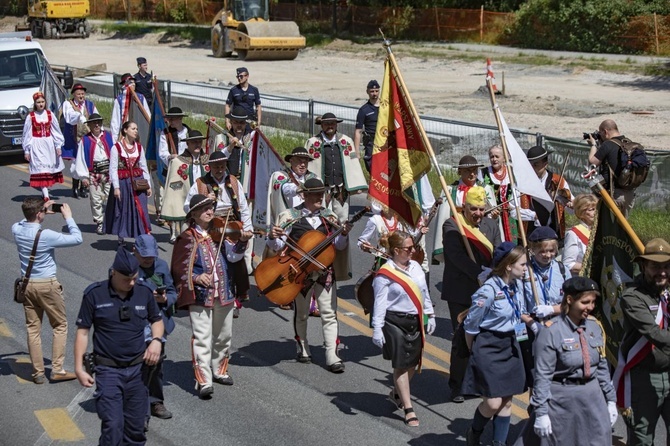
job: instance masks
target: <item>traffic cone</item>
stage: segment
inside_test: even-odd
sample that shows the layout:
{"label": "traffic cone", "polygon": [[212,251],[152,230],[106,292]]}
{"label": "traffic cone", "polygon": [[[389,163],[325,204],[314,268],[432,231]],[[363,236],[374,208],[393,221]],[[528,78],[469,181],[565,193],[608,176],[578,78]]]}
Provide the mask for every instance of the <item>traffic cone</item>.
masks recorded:
{"label": "traffic cone", "polygon": [[492,67],[492,63],[490,58],[487,58],[486,63],[487,63],[486,70],[486,80],[491,79],[494,94],[500,94],[502,93],[498,91],[495,81],[495,79]]}

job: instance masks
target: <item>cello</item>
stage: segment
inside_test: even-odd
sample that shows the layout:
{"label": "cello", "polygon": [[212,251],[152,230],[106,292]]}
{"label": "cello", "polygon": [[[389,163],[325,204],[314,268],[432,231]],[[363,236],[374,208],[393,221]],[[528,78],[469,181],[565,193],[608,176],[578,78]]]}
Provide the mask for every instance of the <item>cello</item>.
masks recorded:
{"label": "cello", "polygon": [[[254,273],[255,281],[260,293],[264,294],[272,303],[279,305],[286,305],[293,301],[303,288],[305,280],[312,272],[325,270],[332,265],[336,254],[333,243],[336,237],[342,233],[344,226],[340,226],[330,234],[326,235],[317,230],[306,231],[297,242],[287,242],[290,248],[280,255],[263,260],[257,267]],[[350,219],[348,223],[354,223],[362,217],[370,208],[365,207]]]}

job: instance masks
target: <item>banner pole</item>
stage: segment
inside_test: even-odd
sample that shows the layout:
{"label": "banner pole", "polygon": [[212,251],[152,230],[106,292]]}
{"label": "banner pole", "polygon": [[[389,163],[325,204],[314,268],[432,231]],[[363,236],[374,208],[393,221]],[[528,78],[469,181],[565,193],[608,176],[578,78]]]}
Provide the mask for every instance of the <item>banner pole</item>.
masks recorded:
{"label": "banner pole", "polygon": [[512,164],[510,161],[510,157],[499,112],[499,108],[496,102],[495,95],[491,78],[487,78],[486,82],[490,97],[491,103],[503,149],[503,153],[508,172],[510,184],[512,191],[519,229],[519,233],[521,237],[522,245],[526,253],[532,292],[536,305],[540,304],[536,281],[532,269],[530,252],[528,248],[526,233],[521,216],[519,199],[516,192],[516,183]]}
{"label": "banner pole", "polygon": [[414,120],[422,141],[428,152],[430,159],[438,174],[440,183],[448,202],[459,232],[463,240],[467,254],[474,263],[475,260],[474,255],[460,220],[456,217],[458,212],[455,204],[447,187],[446,181],[441,171],[431,144],[419,119],[416,110],[407,90],[406,90],[404,81],[398,68],[393,54],[391,48],[391,42],[384,37],[382,32],[383,45],[387,52],[391,66],[392,74],[396,79],[401,93],[406,99],[409,109],[411,117]]}

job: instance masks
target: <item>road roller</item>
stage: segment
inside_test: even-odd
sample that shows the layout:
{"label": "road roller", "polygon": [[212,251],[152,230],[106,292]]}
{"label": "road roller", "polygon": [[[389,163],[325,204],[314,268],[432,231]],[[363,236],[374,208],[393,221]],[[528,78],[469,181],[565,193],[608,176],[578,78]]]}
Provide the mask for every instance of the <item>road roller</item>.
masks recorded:
{"label": "road roller", "polygon": [[242,60],[293,60],[306,45],[305,37],[300,35],[299,26],[293,21],[270,22],[268,0],[224,0],[224,7],[220,10],[212,21],[211,40],[211,46],[214,57],[230,57],[234,52]]}

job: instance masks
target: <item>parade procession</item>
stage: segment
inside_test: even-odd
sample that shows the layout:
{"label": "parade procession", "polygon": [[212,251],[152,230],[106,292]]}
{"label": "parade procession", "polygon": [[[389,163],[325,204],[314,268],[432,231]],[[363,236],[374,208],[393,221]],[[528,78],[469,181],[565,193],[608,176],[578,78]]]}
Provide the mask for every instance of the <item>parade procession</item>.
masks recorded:
{"label": "parade procession", "polygon": [[[352,78],[368,95],[348,136],[337,108],[317,115],[314,134],[290,149],[277,150],[262,87],[253,86],[254,64],[235,68],[235,82],[216,117],[201,118],[202,131],[185,124],[197,111],[166,104],[158,80],[147,70],[152,57],[133,57],[139,72],[122,74],[109,115],[87,95],[86,77],[64,92],[43,82],[23,123],[23,164],[21,189],[7,196],[5,210],[14,223],[4,247],[6,268],[15,275],[14,299],[24,312],[10,324],[0,319],[4,379],[15,374],[24,386],[15,391],[36,415],[34,444],[164,445],[175,444],[242,444],[577,445],[670,445],[670,242],[659,236],[641,240],[631,222],[637,188],[646,181],[651,162],[645,148],[623,135],[627,123],[594,116],[597,132],[585,134],[580,177],[569,176],[550,146],[519,141],[509,127],[491,75],[483,79],[498,139],[484,151],[471,149],[450,166],[442,162],[411,98],[414,85],[405,81],[390,41],[383,39],[382,79]],[[72,426],[78,434],[54,439],[47,425]],[[42,397],[52,402],[46,412],[34,406]],[[58,395],[39,391],[59,382]],[[42,328],[45,312],[53,334]],[[0,444],[28,444],[6,438]]]}

